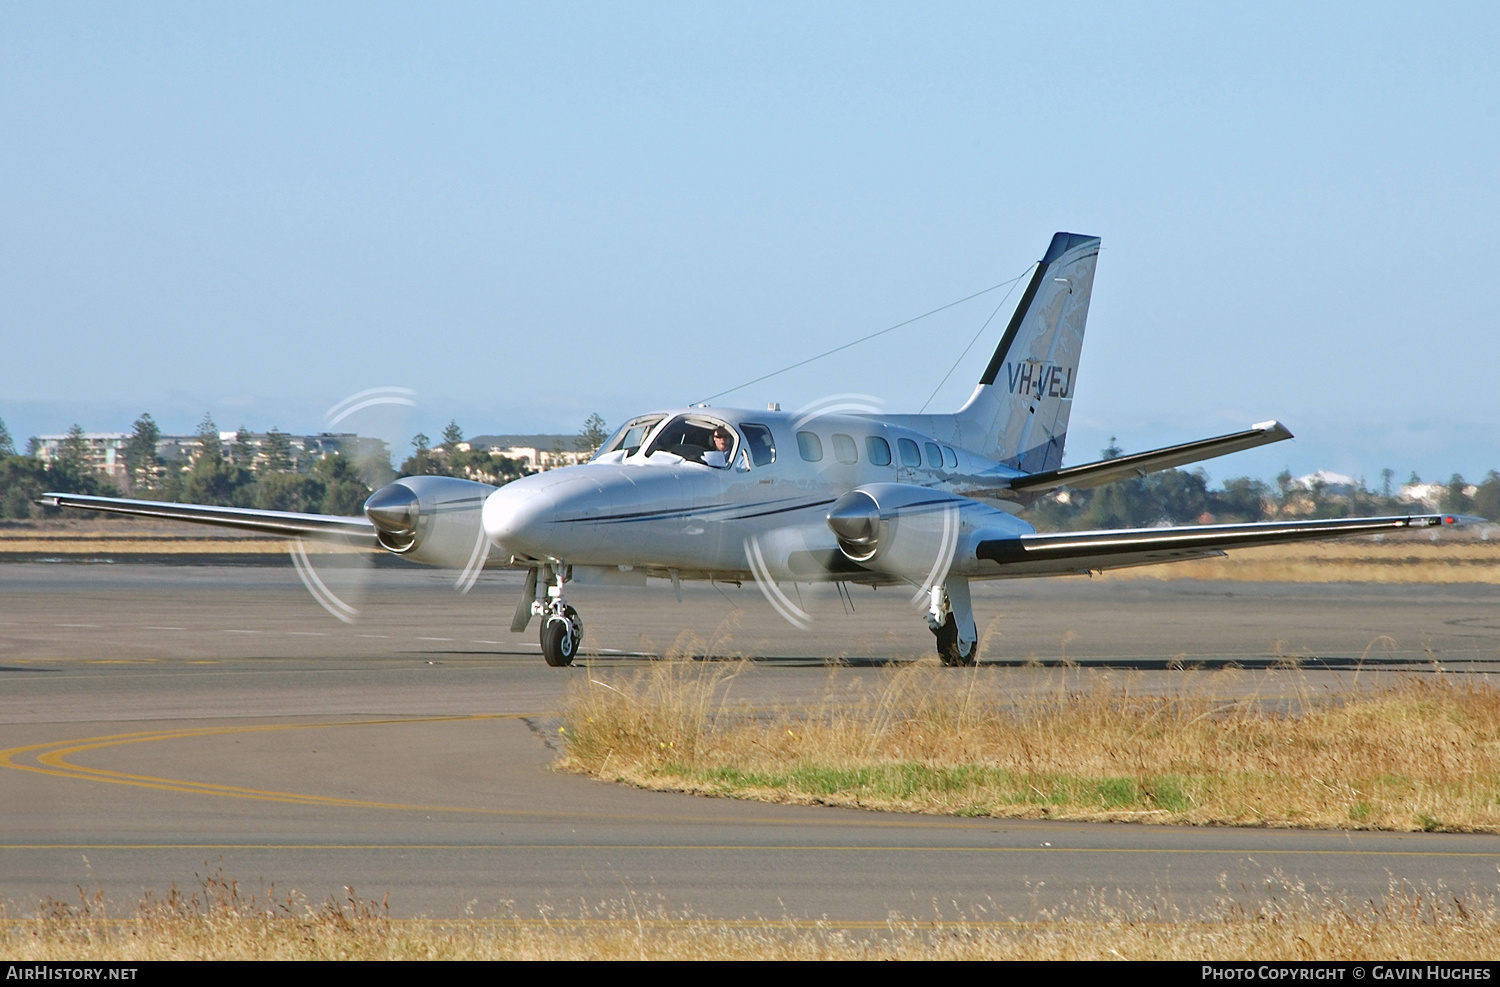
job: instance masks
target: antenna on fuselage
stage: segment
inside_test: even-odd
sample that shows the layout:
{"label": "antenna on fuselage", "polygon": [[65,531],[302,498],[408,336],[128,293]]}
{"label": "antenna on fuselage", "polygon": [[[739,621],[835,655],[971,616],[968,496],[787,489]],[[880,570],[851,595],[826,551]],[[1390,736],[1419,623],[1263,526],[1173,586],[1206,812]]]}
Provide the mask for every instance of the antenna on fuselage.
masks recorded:
{"label": "antenna on fuselage", "polygon": [[1026,278],[1031,270],[1029,266],[1027,271],[1012,279],[1007,280],[888,327],[808,358],[709,396],[702,402],[690,406],[694,407],[707,406],[707,402],[761,382],[819,360],[909,325],[1003,287],[1013,286]]}

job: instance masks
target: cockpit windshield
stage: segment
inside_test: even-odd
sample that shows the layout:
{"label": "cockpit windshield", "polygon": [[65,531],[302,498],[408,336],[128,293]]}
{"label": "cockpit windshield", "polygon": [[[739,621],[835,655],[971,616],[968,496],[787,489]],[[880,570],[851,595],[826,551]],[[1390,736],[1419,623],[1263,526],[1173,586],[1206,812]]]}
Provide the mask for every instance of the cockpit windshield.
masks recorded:
{"label": "cockpit windshield", "polygon": [[695,415],[684,415],[676,417],[659,431],[647,450],[647,455],[660,451],[679,456],[685,460],[719,468],[727,468],[733,460],[738,440],[734,430],[723,422]]}
{"label": "cockpit windshield", "polygon": [[596,457],[622,450],[625,456],[634,455],[654,427],[662,421],[665,415],[653,415],[635,418],[623,425],[608,442],[601,447]]}

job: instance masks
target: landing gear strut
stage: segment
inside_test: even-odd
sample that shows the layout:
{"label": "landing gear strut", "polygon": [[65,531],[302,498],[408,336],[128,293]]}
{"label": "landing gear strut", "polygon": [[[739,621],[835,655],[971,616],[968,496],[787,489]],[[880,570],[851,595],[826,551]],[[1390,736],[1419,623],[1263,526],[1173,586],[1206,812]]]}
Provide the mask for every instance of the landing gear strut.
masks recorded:
{"label": "landing gear strut", "polygon": [[541,626],[540,641],[544,659],[549,666],[562,667],[570,665],[578,652],[583,632],[583,626],[576,610],[567,603],[562,588],[571,574],[569,566],[548,567],[543,571],[547,578],[545,582],[539,580],[536,598],[531,605],[531,614],[544,618]]}
{"label": "landing gear strut", "polygon": [[945,666],[970,666],[976,663],[978,650],[977,631],[970,602],[968,580],[961,578],[950,578],[946,586],[934,586],[931,592],[931,602],[927,617],[928,626],[936,638],[938,655]]}

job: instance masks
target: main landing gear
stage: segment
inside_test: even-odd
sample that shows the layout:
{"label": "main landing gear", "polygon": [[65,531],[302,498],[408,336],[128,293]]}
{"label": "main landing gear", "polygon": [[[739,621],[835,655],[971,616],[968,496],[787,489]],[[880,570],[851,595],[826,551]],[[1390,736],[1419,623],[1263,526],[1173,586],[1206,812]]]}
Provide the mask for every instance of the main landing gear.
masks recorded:
{"label": "main landing gear", "polygon": [[967,578],[950,578],[946,585],[933,587],[927,621],[936,638],[938,655],[945,666],[970,666],[976,664],[978,647],[976,626],[972,611]]}
{"label": "main landing gear", "polygon": [[546,581],[538,580],[536,597],[530,608],[531,615],[542,617],[540,641],[544,659],[549,666],[562,667],[570,665],[577,654],[583,633],[582,623],[575,609],[567,603],[563,593],[563,586],[571,574],[569,566],[546,566],[541,569]]}

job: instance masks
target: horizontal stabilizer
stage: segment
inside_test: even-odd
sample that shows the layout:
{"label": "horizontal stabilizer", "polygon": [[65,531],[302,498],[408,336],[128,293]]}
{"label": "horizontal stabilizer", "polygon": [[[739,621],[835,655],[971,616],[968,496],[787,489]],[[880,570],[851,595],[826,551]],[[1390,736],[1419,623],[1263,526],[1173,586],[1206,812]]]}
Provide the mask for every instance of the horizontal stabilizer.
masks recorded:
{"label": "horizontal stabilizer", "polygon": [[279,536],[341,540],[363,546],[375,547],[374,526],[365,517],[349,517],[161,502],[65,493],[47,492],[35,499],[39,505],[98,511],[132,516],[191,522]]}
{"label": "horizontal stabilizer", "polygon": [[976,558],[1002,567],[995,575],[1037,575],[1071,573],[1150,564],[1216,555],[1231,549],[1470,523],[1481,519],[1450,515],[1421,515],[1369,518],[1356,518],[1050,533],[981,540],[976,547]]}
{"label": "horizontal stabilizer", "polygon": [[1040,492],[1066,486],[1077,489],[1090,488],[1224,455],[1291,438],[1292,434],[1280,422],[1270,421],[1255,425],[1244,431],[1090,463],[1042,472],[1016,478],[1009,484],[1011,491]]}

